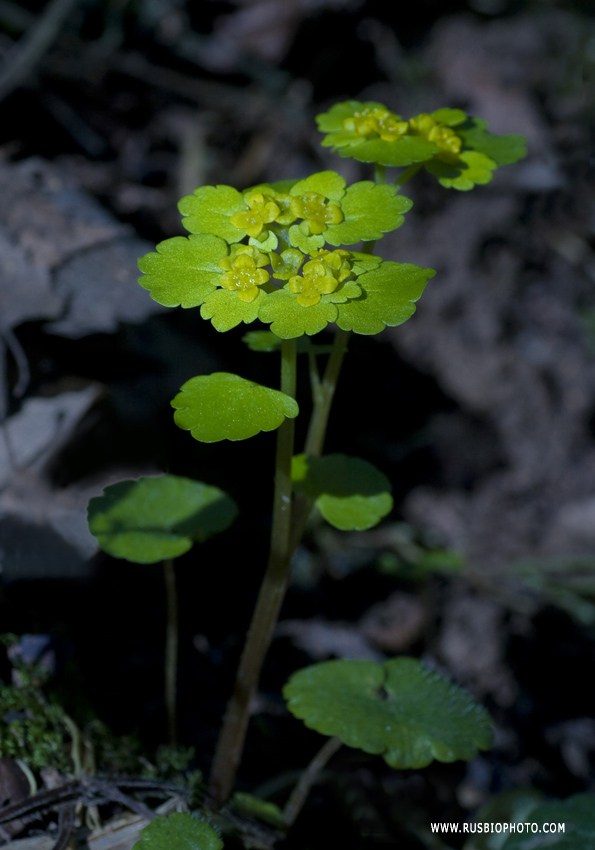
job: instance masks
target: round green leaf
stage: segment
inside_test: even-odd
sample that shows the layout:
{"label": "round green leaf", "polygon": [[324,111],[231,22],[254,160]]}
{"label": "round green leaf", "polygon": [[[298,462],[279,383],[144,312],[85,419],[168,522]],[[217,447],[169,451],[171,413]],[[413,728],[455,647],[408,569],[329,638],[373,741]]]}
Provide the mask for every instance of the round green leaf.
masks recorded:
{"label": "round green leaf", "polygon": [[[543,803],[532,809],[525,819],[539,828],[534,832],[526,827],[521,831],[517,830],[509,835],[501,850],[537,850],[544,848],[555,850],[591,850],[595,845],[595,795],[591,793],[580,793],[572,796],[563,801],[551,801]],[[565,824],[564,832],[552,828],[551,824]],[[543,831],[544,824],[548,824],[547,831]]]}
{"label": "round green leaf", "polygon": [[241,193],[232,187],[224,185],[215,186],[203,186],[196,189],[193,195],[183,197],[178,204],[178,208],[184,217],[182,224],[190,233],[197,233],[212,234],[220,237],[231,244],[239,241],[245,236],[245,232],[231,223],[230,218],[235,214],[247,209],[247,205]]}
{"label": "round green leaf", "polygon": [[440,184],[446,188],[452,188],[462,191],[469,191],[476,185],[484,185],[492,180],[493,172],[497,167],[496,162],[485,155],[476,151],[464,150],[453,163],[443,161],[436,158],[425,164],[426,170],[436,176]]}
{"label": "round green leaf", "polygon": [[188,551],[195,541],[203,541],[228,527],[237,516],[237,507],[234,501],[219,488],[182,477],[165,475],[160,477],[125,481],[106,487],[102,496],[91,499],[88,508],[89,528],[103,550],[113,556],[137,563],[153,563],[178,556]]}
{"label": "round green leaf", "polygon": [[285,417],[294,418],[299,412],[297,402],[288,395],[242,378],[234,374],[221,372],[195,377],[186,382],[171,403],[176,410],[174,419],[178,427],[190,431],[193,437],[202,442],[214,442],[226,439],[233,441],[246,439],[262,431],[270,431],[280,427]]}
{"label": "round green leaf", "polygon": [[330,524],[341,530],[366,530],[376,525],[392,508],[391,486],[386,476],[365,460],[340,454],[336,454],[319,457],[302,454],[294,457],[292,463],[292,478],[295,490],[308,496],[313,500],[323,516]]}
{"label": "round green leaf", "polygon": [[279,350],[282,344],[282,340],[270,331],[261,330],[259,331],[251,331],[247,333],[242,337],[242,341],[253,351],[270,353]]}
{"label": "round green leaf", "polygon": [[485,155],[499,165],[513,164],[526,156],[526,139],[522,136],[516,134],[502,135],[493,134],[487,130],[487,123],[484,119],[470,118],[464,125],[457,127],[456,132],[463,140],[464,146]]}
{"label": "round green leaf", "polygon": [[422,162],[430,158],[440,150],[435,144],[420,136],[405,136],[393,142],[378,139],[365,140],[362,144],[348,148],[340,148],[338,152],[341,157],[351,157],[359,161],[367,163],[376,163],[391,167],[406,166],[418,162]]}
{"label": "round green leaf", "polygon": [[[295,224],[290,227],[288,232],[289,236],[289,241],[291,245],[306,254],[315,252],[317,249],[322,248],[325,243],[325,236],[319,235],[308,235],[304,234],[298,225]],[[326,230],[325,235],[329,232]]]}
{"label": "round green leaf", "polygon": [[366,335],[377,334],[387,326],[393,327],[404,323],[415,311],[415,303],[421,295],[428,279],[434,276],[435,272],[430,269],[424,269],[412,264],[403,264],[389,261],[358,277],[357,281],[363,291],[362,296],[338,306],[337,324],[343,329]]}
{"label": "round green leaf", "polygon": [[431,113],[432,116],[436,121],[449,127],[454,127],[464,123],[467,119],[467,115],[462,109],[442,108]]}
{"label": "round green leaf", "polygon": [[283,339],[295,338],[306,334],[311,336],[325,329],[328,323],[335,321],[337,314],[337,308],[334,304],[326,302],[324,295],[319,303],[308,307],[302,307],[288,290],[282,289],[268,295],[259,311],[258,318],[265,323],[271,323],[271,331],[277,336]]}
{"label": "round green leaf", "polygon": [[274,251],[278,245],[278,236],[271,230],[265,230],[259,238],[251,237],[249,239],[249,244],[254,246],[260,251],[264,253]]}
{"label": "round green leaf", "polygon": [[188,813],[182,812],[175,812],[165,817],[158,817],[153,820],[142,831],[140,839],[134,844],[132,850],[222,850],[223,842],[218,833],[209,823]]}
{"label": "round green leaf", "polygon": [[345,180],[334,171],[328,170],[329,171],[319,172],[299,181],[292,186],[290,190],[291,195],[299,196],[309,193],[316,193],[324,196],[335,203],[341,199],[345,192]]}
{"label": "round green leaf", "polygon": [[396,768],[422,768],[434,759],[445,762],[472,758],[481,750],[489,748],[492,742],[492,725],[488,714],[470,695],[412,658],[403,657],[387,661],[384,665],[362,660],[332,661],[314,665],[299,671],[291,677],[284,690],[289,710],[309,727],[325,735],[338,736],[345,744],[372,754],[381,754],[389,765]]}
{"label": "round green leaf", "polygon": [[386,185],[378,185],[370,181],[362,181],[349,187],[340,203],[344,218],[342,222],[330,226],[324,235],[327,242],[335,246],[355,244],[361,240],[368,241],[380,239],[384,234],[401,226],[405,220],[403,214],[412,207],[412,201],[404,196],[397,194],[396,186]]}
{"label": "round green leaf", "polygon": [[228,248],[223,240],[211,235],[192,236],[188,237],[176,237],[163,241],[156,246],[156,252],[150,253],[139,259],[138,264],[144,275],[139,281],[140,285],[149,291],[154,300],[167,307],[181,306],[185,308],[190,308],[202,304],[205,299],[217,286],[222,271],[217,262],[228,253]]}
{"label": "round green leaf", "polygon": [[221,332],[225,332],[235,327],[242,322],[248,324],[254,321],[258,315],[259,308],[266,297],[265,293],[260,288],[255,299],[248,303],[239,299],[237,292],[221,289],[217,289],[206,297],[201,307],[201,316],[205,319],[210,319],[215,329]]}

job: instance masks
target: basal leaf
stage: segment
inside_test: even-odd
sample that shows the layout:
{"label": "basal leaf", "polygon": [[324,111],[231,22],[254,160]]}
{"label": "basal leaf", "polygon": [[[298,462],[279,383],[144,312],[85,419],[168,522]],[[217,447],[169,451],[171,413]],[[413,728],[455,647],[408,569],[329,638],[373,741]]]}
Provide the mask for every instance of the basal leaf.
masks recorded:
{"label": "basal leaf", "polygon": [[224,844],[217,831],[207,822],[186,812],[175,812],[165,817],[158,817],[153,820],[142,831],[140,839],[134,844],[132,850],[222,850]]}
{"label": "basal leaf", "polygon": [[237,292],[222,289],[218,289],[206,297],[201,309],[202,318],[211,320],[216,330],[223,332],[230,330],[242,322],[249,324],[257,318],[259,309],[267,295],[261,290],[252,302],[244,302],[238,298]]}
{"label": "basal leaf", "polygon": [[526,140],[523,136],[515,134],[503,135],[493,134],[487,130],[487,122],[482,119],[471,118],[464,125],[457,127],[456,132],[463,140],[464,146],[483,154],[499,165],[513,164],[527,155],[526,147]]}
{"label": "basal leaf", "polygon": [[203,541],[228,527],[237,516],[237,507],[234,501],[219,488],[179,476],[165,475],[160,477],[125,481],[107,487],[101,496],[91,499],[88,508],[89,529],[98,541],[101,548],[111,555],[137,563],[154,563],[164,559],[177,557],[190,549],[195,541]]}
{"label": "basal leaf", "polygon": [[342,530],[364,530],[375,526],[392,508],[391,485],[387,478],[371,464],[362,459],[336,454],[319,457],[302,454],[292,458],[292,478],[296,492],[304,493],[313,500],[323,516],[331,525]]}
{"label": "basal leaf", "polygon": [[156,252],[150,253],[138,260],[139,269],[145,274],[139,280],[140,285],[149,291],[152,298],[159,303],[168,307],[180,306],[190,308],[202,304],[206,297],[215,289],[221,274],[217,261],[228,254],[227,245],[223,240],[211,235],[192,236],[188,237],[176,237],[163,241],[156,246]]}
{"label": "basal leaf", "polygon": [[381,332],[385,326],[397,326],[406,321],[415,312],[415,303],[421,295],[428,279],[434,276],[435,272],[430,269],[424,269],[411,264],[402,264],[394,262],[383,262],[380,266],[358,277],[358,281],[363,291],[362,296],[339,306],[337,324],[344,330],[352,330],[357,333],[368,335]]}
{"label": "basal leaf", "polygon": [[293,675],[283,690],[289,710],[309,727],[326,735],[337,736],[346,744],[373,754],[381,754],[389,765],[396,768],[422,768],[434,759],[445,762],[472,758],[481,750],[489,748],[492,742],[492,725],[488,714],[468,693],[426,668],[416,659],[403,657],[390,660],[381,665],[369,661],[355,660],[332,661],[314,665],[299,671]]}
{"label": "basal leaf", "polygon": [[183,197],[178,204],[178,208],[184,217],[182,224],[191,233],[206,233],[218,236],[230,243],[239,242],[246,233],[231,223],[230,219],[234,214],[246,210],[247,206],[241,193],[232,187],[224,185],[199,187],[192,195]]}
{"label": "basal leaf", "polygon": [[[527,820],[537,825],[537,829],[524,827],[522,831],[518,828],[509,835],[501,850],[537,850],[544,848],[555,850],[591,850],[595,845],[595,795],[591,793],[580,793],[572,796],[563,801],[551,801],[543,803],[532,809]],[[564,832],[557,829],[558,824],[564,824]]]}
{"label": "basal leaf", "polygon": [[280,427],[285,417],[294,419],[300,409],[294,399],[281,392],[244,379],[234,374],[221,372],[193,378],[186,382],[171,403],[176,410],[174,419],[179,428],[189,430],[195,439],[208,443],[228,439],[232,441],[246,439],[262,431],[270,431]]}
{"label": "basal leaf", "polygon": [[349,187],[340,203],[344,218],[342,222],[332,225],[325,234],[326,241],[334,246],[355,244],[361,240],[369,241],[381,238],[384,234],[401,226],[404,220],[403,214],[411,208],[413,202],[404,196],[396,194],[396,187],[389,185],[378,185],[370,181],[362,181]]}
{"label": "basal leaf", "polygon": [[308,307],[301,306],[297,301],[287,290],[283,289],[273,293],[269,294],[259,310],[259,319],[265,323],[271,323],[271,331],[277,336],[283,339],[296,338],[304,334],[313,335],[323,330],[328,323],[336,320],[338,308],[331,303],[326,303],[324,295],[319,303]]}

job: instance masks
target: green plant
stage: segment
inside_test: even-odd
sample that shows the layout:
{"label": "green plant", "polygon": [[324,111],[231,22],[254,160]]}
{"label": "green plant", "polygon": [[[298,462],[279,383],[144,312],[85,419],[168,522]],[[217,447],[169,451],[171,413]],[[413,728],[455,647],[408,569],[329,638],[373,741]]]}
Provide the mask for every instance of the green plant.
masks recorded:
{"label": "green plant", "polygon": [[[484,121],[468,117],[461,109],[444,109],[405,120],[380,104],[348,101],[317,117],[324,145],[334,147],[340,155],[374,164],[374,178],[348,186],[338,173],[328,170],[301,179],[262,184],[241,192],[229,186],[202,186],[178,204],[189,236],[167,239],[139,261],[141,284],[162,306],[200,307],[200,316],[222,332],[259,320],[271,329],[250,332],[243,338],[250,349],[281,353],[280,390],[264,387],[236,374],[218,373],[189,378],[172,401],[175,423],[203,443],[246,439],[262,431],[277,430],[271,545],[266,570],[213,762],[209,793],[214,804],[224,803],[230,795],[242,751],[250,707],[288,583],[291,558],[314,506],[335,528],[360,531],[376,525],[391,509],[390,482],[365,459],[322,454],[328,417],[350,332],[371,336],[409,320],[433,270],[375,256],[375,242],[402,225],[412,204],[399,190],[422,168],[446,187],[466,191],[491,180],[494,169],[525,156],[522,137],[489,134]],[[435,758],[444,761],[470,757],[491,744],[489,716],[470,697],[412,659],[395,659],[382,667],[358,662],[332,662],[297,672],[285,689],[291,711],[315,729],[373,753],[380,753],[395,767],[420,767]],[[171,518],[167,498],[156,495],[128,503],[134,482],[126,482],[90,504],[90,526],[104,548],[116,556],[149,562],[183,553],[198,534],[186,514]],[[294,420],[300,411],[296,399],[296,363],[298,352],[308,357],[313,409],[302,455],[294,451]],[[317,345],[310,339],[330,325],[336,326],[332,345]],[[136,518],[150,513],[150,536],[139,530]],[[317,357],[329,355],[323,375],[319,371]],[[387,166],[401,169],[389,183]],[[337,747],[333,743],[324,753],[327,758]]]}
{"label": "green plant", "polygon": [[178,648],[177,597],[173,559],[191,550],[195,542],[202,542],[217,533],[226,529],[235,519],[237,512],[235,502],[218,488],[177,476],[165,475],[160,477],[119,482],[105,489],[103,495],[92,499],[88,507],[89,527],[103,550],[115,557],[122,558],[134,563],[149,564],[162,561],[166,591],[167,619],[165,650],[165,697],[168,719],[169,744],[176,745],[176,675]]}

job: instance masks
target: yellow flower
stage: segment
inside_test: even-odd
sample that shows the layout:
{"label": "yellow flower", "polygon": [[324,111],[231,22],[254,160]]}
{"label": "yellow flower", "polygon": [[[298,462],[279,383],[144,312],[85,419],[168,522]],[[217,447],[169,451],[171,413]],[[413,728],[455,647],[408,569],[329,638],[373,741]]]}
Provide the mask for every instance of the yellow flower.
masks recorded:
{"label": "yellow flower", "polygon": [[246,232],[250,237],[257,238],[262,232],[266,225],[276,220],[277,216],[282,214],[281,208],[278,205],[270,196],[260,193],[255,193],[246,199],[249,210],[239,212],[230,217],[229,221],[237,228]]}
{"label": "yellow flower", "polygon": [[342,121],[344,129],[364,137],[378,136],[385,141],[393,141],[401,137],[407,132],[408,124],[386,108],[377,107],[367,108]]}
{"label": "yellow flower", "polygon": [[332,251],[325,249],[320,249],[311,255],[312,259],[318,261],[322,262],[326,269],[326,271],[334,276],[338,283],[341,283],[352,276],[351,265],[349,261],[350,256],[350,252],[342,249]]}
{"label": "yellow flower", "polygon": [[338,280],[329,271],[326,263],[318,259],[314,259],[305,264],[303,268],[303,276],[292,276],[289,281],[289,288],[292,293],[297,295],[297,303],[305,307],[313,306],[319,302],[322,295],[331,294],[338,287]]}
{"label": "yellow flower", "polygon": [[410,131],[414,134],[422,136],[435,144],[447,154],[457,154],[461,151],[462,141],[456,134],[452,128],[439,124],[431,115],[423,113],[409,120]]}
{"label": "yellow flower", "polygon": [[328,226],[340,223],[344,218],[343,214],[338,206],[327,201],[324,196],[315,192],[311,192],[292,198],[291,209],[295,216],[304,220],[299,226],[306,236],[311,234],[318,235],[326,231]]}
{"label": "yellow flower", "polygon": [[236,291],[240,300],[250,303],[258,296],[258,287],[267,282],[271,275],[261,267],[268,264],[269,260],[268,256],[260,252],[252,246],[248,245],[235,246],[233,254],[218,261],[218,266],[226,272],[219,280],[221,286],[231,291]]}

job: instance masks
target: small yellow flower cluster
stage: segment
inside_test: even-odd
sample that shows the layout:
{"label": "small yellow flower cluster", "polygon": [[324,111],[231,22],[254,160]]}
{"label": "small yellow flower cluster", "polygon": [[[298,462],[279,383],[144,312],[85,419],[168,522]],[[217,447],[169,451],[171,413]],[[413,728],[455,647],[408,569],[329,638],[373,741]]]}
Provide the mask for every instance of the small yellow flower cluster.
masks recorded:
{"label": "small yellow flower cluster", "polygon": [[262,268],[270,262],[268,255],[262,253],[252,246],[248,245],[238,245],[233,248],[232,254],[219,260],[217,265],[226,272],[221,276],[220,283],[223,287],[231,291],[236,291],[240,300],[250,303],[258,296],[258,287],[269,281],[270,276],[268,272]]}
{"label": "small yellow flower cluster", "polygon": [[[275,277],[288,279],[288,288],[297,298],[297,302],[305,308],[319,303],[322,295],[333,293],[342,282],[353,277],[349,252],[341,249],[332,251],[321,249],[313,253],[310,260],[303,267],[303,276],[275,273]],[[270,280],[270,273],[262,267],[272,263],[273,269],[279,268],[280,258],[273,254],[269,256],[250,245],[234,245],[231,255],[218,260],[218,265],[226,273],[221,275],[220,284],[227,290],[237,292],[238,298],[247,303],[253,302],[260,292],[258,288]],[[305,256],[296,249],[290,249],[284,253],[296,256],[282,258],[287,262],[291,260],[296,272]]]}
{"label": "small yellow flower cluster", "polygon": [[340,249],[333,251],[322,249],[313,254],[311,260],[303,266],[303,276],[292,276],[289,280],[289,290],[297,296],[297,303],[305,307],[313,306],[319,302],[322,295],[330,294],[336,290],[338,285],[352,276],[351,267],[349,260],[349,252]]}
{"label": "small yellow flower cluster", "polygon": [[260,193],[256,193],[247,198],[248,210],[239,212],[230,217],[230,222],[239,229],[245,230],[250,237],[258,238],[266,225],[274,222],[281,213],[281,209],[277,203],[268,195]]}
{"label": "small yellow flower cluster", "polygon": [[297,196],[292,200],[291,209],[296,218],[302,218],[304,227],[300,226],[301,230],[308,230],[310,234],[322,234],[329,225],[337,224],[343,221],[343,214],[338,206],[329,202],[321,195],[315,192],[311,192],[301,196]]}
{"label": "small yellow flower cluster", "polygon": [[423,113],[409,120],[409,131],[413,134],[422,136],[435,144],[440,148],[447,153],[456,154],[460,152],[462,144],[461,138],[457,136],[452,128],[440,124],[429,114]]}
{"label": "small yellow flower cluster", "polygon": [[377,134],[383,141],[396,141],[408,131],[408,122],[400,120],[396,115],[385,108],[376,107],[365,109],[344,120],[343,125],[346,130],[367,138]]}
{"label": "small yellow flower cluster", "polygon": [[299,196],[294,196],[287,194],[277,194],[273,197],[267,194],[256,192],[245,199],[249,209],[236,213],[228,220],[237,228],[245,231],[250,237],[258,238],[269,224],[276,223],[282,226],[290,225],[299,218],[303,219],[299,227],[307,234],[322,234],[329,225],[340,223],[344,217],[339,207],[331,203],[322,195],[312,192]]}
{"label": "small yellow flower cluster", "polygon": [[396,115],[385,108],[379,107],[365,109],[342,121],[344,129],[366,138],[375,136],[379,136],[383,141],[395,141],[407,134],[422,136],[435,144],[445,152],[452,154],[457,154],[461,151],[462,141],[451,128],[440,124],[429,114],[423,113],[407,121],[403,121]]}

